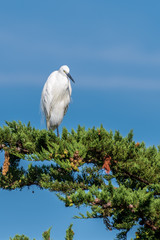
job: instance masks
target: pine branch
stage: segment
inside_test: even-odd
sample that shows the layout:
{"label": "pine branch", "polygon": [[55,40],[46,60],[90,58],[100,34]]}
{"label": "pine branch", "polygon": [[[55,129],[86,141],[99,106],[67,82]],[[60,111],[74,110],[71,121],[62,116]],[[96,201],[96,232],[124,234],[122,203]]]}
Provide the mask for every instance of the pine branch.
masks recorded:
{"label": "pine branch", "polygon": [[141,182],[147,185],[148,185],[152,184],[147,181],[148,180],[143,179],[140,177],[131,173],[124,169],[120,169],[120,170],[130,177],[139,181],[140,182]]}
{"label": "pine branch", "polygon": [[[57,138],[53,131],[37,130],[28,124],[27,126],[19,122],[7,122],[7,126],[0,128],[0,150],[5,152],[5,159],[3,169],[0,175],[0,188],[11,190],[18,188],[20,189],[26,186],[36,185],[42,189],[46,189],[58,192],[58,197],[69,207],[73,205],[77,207],[84,205],[89,206],[92,212],[87,212],[86,218],[103,218],[107,228],[124,230],[125,234],[138,222],[141,224],[139,236],[149,229],[149,234],[156,239],[160,229],[160,212],[159,208],[160,194],[160,165],[159,161],[160,157],[160,151],[155,146],[146,148],[144,143],[135,143],[133,139],[133,132],[131,131],[126,137],[122,137],[119,132],[107,132],[102,126],[97,129],[93,128],[86,131],[84,127],[78,126],[77,131],[72,130],[70,134],[64,127],[61,138]],[[26,161],[37,162],[36,166],[29,165],[27,170],[22,167],[20,158]],[[48,160],[49,165],[44,165],[38,166],[38,162]],[[112,218],[112,223],[109,222]]]}

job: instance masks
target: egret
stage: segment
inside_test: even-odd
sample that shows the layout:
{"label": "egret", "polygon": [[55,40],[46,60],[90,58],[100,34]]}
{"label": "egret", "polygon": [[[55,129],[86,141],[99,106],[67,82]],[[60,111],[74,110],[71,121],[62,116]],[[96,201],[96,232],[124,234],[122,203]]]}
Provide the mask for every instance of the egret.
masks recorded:
{"label": "egret", "polygon": [[58,71],[55,71],[50,74],[43,88],[41,98],[41,105],[42,111],[45,115],[47,128],[48,130],[52,129],[53,130],[57,129],[57,136],[59,136],[59,131],[58,127],[61,123],[65,114],[66,114],[71,98],[71,97],[72,90],[69,78],[70,79],[75,83],[74,79],[71,76],[69,67],[66,65],[62,65]]}

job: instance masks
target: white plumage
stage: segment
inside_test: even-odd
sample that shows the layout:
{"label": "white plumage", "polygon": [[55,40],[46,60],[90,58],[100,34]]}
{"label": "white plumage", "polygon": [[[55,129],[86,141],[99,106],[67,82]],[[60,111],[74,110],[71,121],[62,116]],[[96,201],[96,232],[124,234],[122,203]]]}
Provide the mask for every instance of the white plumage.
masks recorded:
{"label": "white plumage", "polygon": [[63,118],[67,111],[71,98],[71,94],[72,90],[69,78],[74,82],[74,81],[69,72],[70,71],[68,66],[64,65],[65,66],[61,66],[59,70],[57,71],[52,72],[48,78],[43,88],[41,98],[41,107],[46,119],[46,122],[48,130],[50,129],[55,130],[57,127],[57,135],[59,136],[58,126],[60,125],[63,119]]}

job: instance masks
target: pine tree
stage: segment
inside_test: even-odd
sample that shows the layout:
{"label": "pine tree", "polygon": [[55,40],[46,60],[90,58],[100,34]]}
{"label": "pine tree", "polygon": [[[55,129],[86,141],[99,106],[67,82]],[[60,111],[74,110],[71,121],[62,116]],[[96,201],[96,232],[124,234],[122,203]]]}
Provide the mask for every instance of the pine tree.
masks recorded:
{"label": "pine tree", "polygon": [[[133,131],[130,131],[126,137],[122,137],[118,131],[112,132],[107,132],[102,126],[97,129],[93,128],[87,130],[83,127],[78,126],[77,131],[72,130],[70,134],[64,127],[61,138],[57,138],[53,131],[39,130],[31,127],[29,122],[27,126],[19,122],[9,122],[2,128],[0,128],[0,150],[4,152],[4,163],[1,169],[0,178],[0,187],[7,190],[20,189],[26,186],[36,185],[42,189],[46,189],[58,192],[58,196],[60,200],[64,201],[66,207],[74,206],[78,207],[85,205],[90,207],[90,211],[85,215],[81,214],[76,218],[102,218],[106,227],[108,230],[117,229],[121,231],[117,236],[117,239],[125,239],[129,230],[138,223],[139,227],[136,233],[136,239],[159,239],[160,231],[160,150],[160,146],[157,148],[154,146],[147,148],[144,143],[136,143],[133,139]],[[50,161],[50,166],[46,165],[41,166],[29,164],[27,171],[20,165],[20,159],[27,161]],[[72,224],[66,234],[66,239],[73,239]],[[20,237],[16,239],[28,239]]]}

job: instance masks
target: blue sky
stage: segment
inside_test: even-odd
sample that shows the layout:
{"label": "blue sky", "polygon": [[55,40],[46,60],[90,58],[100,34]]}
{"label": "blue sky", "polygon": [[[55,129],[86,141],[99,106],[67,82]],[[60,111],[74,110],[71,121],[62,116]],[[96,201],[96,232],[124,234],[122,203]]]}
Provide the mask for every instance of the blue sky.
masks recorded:
{"label": "blue sky", "polygon": [[[72,101],[68,111],[61,125],[60,130],[64,127],[76,129],[79,123],[87,128],[95,126],[99,127],[101,123],[108,130],[119,130],[124,137],[133,128],[135,141],[144,141],[147,146],[160,144],[160,113],[159,109],[160,97],[160,36],[159,23],[160,19],[159,10],[160,4],[158,0],[153,1],[143,0],[129,1],[125,0],[77,1],[70,0],[66,1],[36,1],[27,0],[0,1],[0,91],[1,111],[0,126],[4,125],[5,121],[20,120],[25,123],[31,121],[31,125],[41,129],[46,127],[41,120],[39,104],[42,88],[49,74],[65,63],[70,67],[71,73],[76,82],[73,87]],[[30,190],[26,189],[20,192],[16,191],[12,192],[0,191],[1,200],[0,239],[6,240],[18,233],[23,233],[32,238],[41,239],[41,233],[49,227],[53,226],[52,234],[54,239],[64,239],[65,231],[71,222],[74,222],[75,239],[81,240],[114,239],[115,232],[107,232],[101,220],[91,220],[84,221],[71,219],[79,210],[72,208],[66,209],[53,193],[46,191],[41,191],[34,187]],[[3,156],[1,155],[0,164],[3,164]],[[34,188],[35,193],[31,194]]]}

